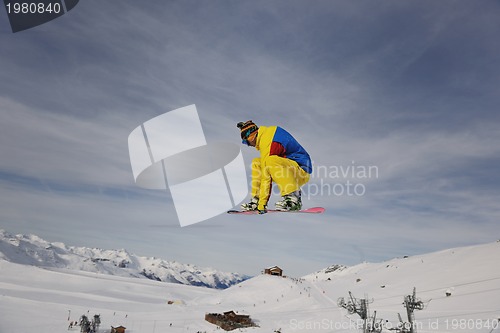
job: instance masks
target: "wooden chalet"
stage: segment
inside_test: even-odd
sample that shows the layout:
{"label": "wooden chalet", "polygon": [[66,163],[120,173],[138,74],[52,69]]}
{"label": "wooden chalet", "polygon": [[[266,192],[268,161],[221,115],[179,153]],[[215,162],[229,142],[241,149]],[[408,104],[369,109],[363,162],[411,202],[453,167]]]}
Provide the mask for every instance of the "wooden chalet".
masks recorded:
{"label": "wooden chalet", "polygon": [[238,314],[233,311],[227,311],[222,314],[214,313],[209,313],[205,315],[205,320],[213,324],[218,326],[227,331],[229,331],[240,328],[250,327],[254,327],[256,326],[252,321],[249,315],[244,315]]}
{"label": "wooden chalet", "polygon": [[277,276],[283,276],[283,271],[280,267],[276,266],[272,266],[274,267],[267,268],[264,270],[264,274],[267,274]]}
{"label": "wooden chalet", "polygon": [[111,333],[125,333],[126,327],[121,326],[115,327],[111,326]]}

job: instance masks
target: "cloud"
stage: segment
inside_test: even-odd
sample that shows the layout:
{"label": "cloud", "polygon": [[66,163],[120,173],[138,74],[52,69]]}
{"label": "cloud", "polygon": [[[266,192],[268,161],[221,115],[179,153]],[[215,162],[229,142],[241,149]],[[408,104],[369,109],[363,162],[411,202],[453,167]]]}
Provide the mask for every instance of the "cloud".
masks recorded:
{"label": "cloud", "polygon": [[2,112],[0,120],[0,137],[3,144],[1,150],[3,158],[1,164],[2,169],[19,175],[42,179],[51,182],[63,184],[79,184],[108,186],[130,184],[133,180],[130,175],[129,164],[126,153],[126,137],[122,136],[126,131],[118,119],[112,117],[89,120],[80,119],[67,115],[41,112],[17,103],[5,98],[1,98]]}
{"label": "cloud", "polygon": [[[498,4],[454,3],[451,10],[448,2],[344,2],[318,1],[313,7],[301,1],[265,2],[151,2],[146,5],[125,1],[96,3],[84,2],[62,18],[21,34],[2,34],[0,86],[0,137],[1,225],[11,232],[38,231],[44,238],[79,245],[130,247],[140,255],[174,256],[176,260],[253,274],[264,266],[285,263],[293,265],[292,274],[304,274],[335,262],[347,264],[489,240],[498,230],[498,102],[498,19]],[[145,191],[134,186],[127,148],[127,135],[143,122],[165,112],[196,103],[207,142],[228,141],[240,143],[236,122],[251,119],[260,125],[280,125],[290,131],[308,151],[319,166],[377,166],[379,177],[339,179],[312,178],[311,185],[345,183],[347,179],[364,185],[366,192],[361,197],[324,193],[308,197],[304,204],[327,207],[326,214],[309,219],[301,216],[260,216],[244,219],[221,215],[200,226],[180,231],[172,226],[177,223],[169,193]],[[241,147],[247,164],[257,154],[252,148]]]}

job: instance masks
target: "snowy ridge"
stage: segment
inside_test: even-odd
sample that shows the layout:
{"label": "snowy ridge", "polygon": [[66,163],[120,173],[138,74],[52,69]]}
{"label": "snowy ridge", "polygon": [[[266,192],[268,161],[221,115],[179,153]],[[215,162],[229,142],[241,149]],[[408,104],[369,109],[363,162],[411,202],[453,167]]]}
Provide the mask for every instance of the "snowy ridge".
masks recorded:
{"label": "snowy ridge", "polygon": [[223,289],[250,278],[236,273],[228,273],[220,272],[210,268],[199,268],[195,266],[156,258],[141,257],[130,253],[123,249],[117,250],[107,250],[92,248],[67,246],[62,243],[53,243],[46,241],[35,235],[11,235],[0,229],[0,258],[15,263],[55,269],[66,269],[113,275],[125,277],[146,278],[158,281],[184,284],[189,285]]}
{"label": "snowy ridge", "polygon": [[[424,306],[414,312],[414,321],[417,333],[465,332],[500,333],[500,242],[446,250],[428,254],[393,259],[379,263],[364,263],[349,267],[334,265],[312,274],[299,278],[260,275],[223,290],[160,282],[148,279],[142,279],[64,269],[45,269],[30,264],[46,257],[65,261],[64,252],[31,252],[33,248],[22,246],[30,255],[16,253],[16,244],[32,239],[27,243],[59,249],[62,245],[48,244],[33,236],[26,238],[9,236],[1,241],[2,257],[14,256],[19,259],[24,258],[26,264],[18,264],[0,259],[0,332],[31,332],[35,326],[38,333],[66,332],[69,321],[75,321],[83,314],[100,314],[102,322],[99,333],[109,333],[109,326],[124,325],[129,333],[186,332],[222,332],[217,326],[205,321],[205,314],[232,311],[250,316],[259,327],[244,329],[243,332],[363,332],[359,315],[339,306],[339,299],[349,302],[349,292],[358,300],[365,297],[368,301],[368,315],[373,316],[375,312],[381,324],[381,333],[403,332],[396,329],[400,323],[398,314],[407,322],[406,310],[403,305],[404,298],[416,288],[416,296]],[[130,260],[124,250],[121,255],[98,252],[100,259],[89,264],[94,265]],[[79,326],[68,331],[79,332]]]}

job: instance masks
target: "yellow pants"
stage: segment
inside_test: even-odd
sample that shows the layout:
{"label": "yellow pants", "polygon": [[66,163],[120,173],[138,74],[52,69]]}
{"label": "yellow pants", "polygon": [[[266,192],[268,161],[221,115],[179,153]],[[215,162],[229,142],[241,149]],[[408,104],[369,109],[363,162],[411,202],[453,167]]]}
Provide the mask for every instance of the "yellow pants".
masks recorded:
{"label": "yellow pants", "polygon": [[252,175],[251,192],[252,197],[259,197],[259,206],[266,205],[271,193],[271,188],[273,180],[277,184],[280,190],[281,196],[289,194],[297,190],[309,181],[310,175],[299,166],[296,161],[274,155],[270,155],[263,160],[260,158],[253,158],[251,166]]}

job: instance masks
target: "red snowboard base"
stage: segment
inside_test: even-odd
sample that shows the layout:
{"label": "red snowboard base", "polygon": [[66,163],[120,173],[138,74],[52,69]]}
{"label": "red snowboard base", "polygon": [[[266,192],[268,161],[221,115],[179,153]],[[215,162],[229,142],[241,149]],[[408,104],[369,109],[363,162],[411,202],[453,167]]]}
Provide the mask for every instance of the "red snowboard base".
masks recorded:
{"label": "red snowboard base", "polygon": [[[310,208],[297,211],[290,211],[270,210],[265,211],[268,213],[307,213],[318,214],[323,213],[325,212],[325,208],[321,207],[314,207]],[[230,210],[226,212],[229,214],[237,214],[252,215],[259,214],[259,211],[255,210],[256,211],[246,211]]]}

